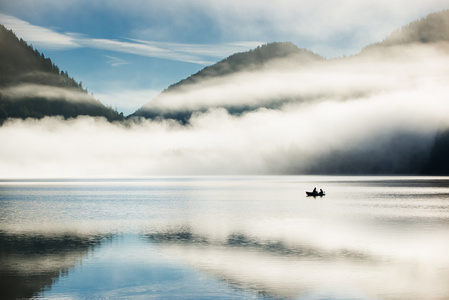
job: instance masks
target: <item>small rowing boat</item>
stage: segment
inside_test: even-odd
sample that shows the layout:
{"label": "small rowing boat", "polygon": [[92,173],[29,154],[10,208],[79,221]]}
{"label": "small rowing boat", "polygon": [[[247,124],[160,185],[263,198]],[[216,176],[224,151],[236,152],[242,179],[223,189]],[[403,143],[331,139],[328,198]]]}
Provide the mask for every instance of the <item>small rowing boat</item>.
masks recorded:
{"label": "small rowing boat", "polygon": [[325,196],[325,193],[323,192],[315,192],[317,191],[313,192],[308,192],[306,191],[307,196],[314,196],[312,197],[321,196]]}

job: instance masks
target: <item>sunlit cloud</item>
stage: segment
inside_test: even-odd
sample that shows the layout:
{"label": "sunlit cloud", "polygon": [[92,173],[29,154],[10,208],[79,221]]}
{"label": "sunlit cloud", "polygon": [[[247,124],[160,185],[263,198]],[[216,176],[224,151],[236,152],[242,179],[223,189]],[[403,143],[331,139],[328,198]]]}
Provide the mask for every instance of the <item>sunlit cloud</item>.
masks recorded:
{"label": "sunlit cloud", "polygon": [[234,108],[247,107],[264,107],[271,108],[290,103],[305,103],[318,100],[342,100],[367,97],[379,94],[395,93],[399,91],[406,92],[414,97],[422,94],[417,92],[426,85],[440,83],[445,76],[447,70],[446,65],[449,61],[446,50],[448,46],[442,43],[441,47],[413,46],[392,48],[388,50],[389,55],[366,54],[344,60],[339,59],[304,62],[297,63],[296,58],[290,58],[278,60],[259,69],[239,72],[226,76],[206,78],[195,84],[186,85],[163,94],[145,105],[142,109],[162,113],[167,112],[192,111],[218,107]]}
{"label": "sunlit cloud", "polygon": [[[26,177],[74,177],[89,176],[98,177],[119,176],[243,174],[271,174],[300,173],[306,171],[332,150],[351,153],[355,148],[399,161],[410,149],[388,153],[388,145],[398,134],[407,133],[410,141],[401,141],[406,145],[410,145],[429,151],[436,131],[440,129],[449,108],[443,96],[435,97],[428,96],[425,100],[410,100],[406,93],[396,100],[393,95],[376,98],[340,102],[313,104],[305,107],[294,105],[281,110],[261,110],[238,117],[229,115],[225,110],[217,109],[194,116],[188,128],[171,121],[146,121],[136,124],[131,123],[127,125],[111,124],[104,120],[85,117],[67,121],[56,118],[46,118],[42,120],[8,120],[0,129],[0,138],[11,143],[5,143],[0,150],[0,178]],[[373,156],[374,161],[379,157]]]}
{"label": "sunlit cloud", "polygon": [[[340,164],[369,170],[379,168],[386,173],[399,171],[416,172],[426,162],[437,132],[448,128],[449,46],[447,42],[422,45],[406,45],[365,51],[360,55],[344,59],[298,61],[291,57],[274,61],[255,71],[247,70],[190,84],[151,100],[144,108],[161,113],[190,111],[192,115],[187,125],[181,125],[177,121],[164,119],[146,120],[129,120],[124,123],[110,123],[100,118],[81,117],[67,121],[56,117],[39,120],[8,120],[0,128],[0,140],[7,141],[0,149],[0,178],[23,177],[145,176],[154,175],[267,174],[296,174],[312,172],[339,172]],[[132,42],[87,40],[104,48],[124,47],[121,51],[140,51],[150,49],[168,57],[171,53],[162,49],[161,44],[138,43],[139,47],[133,48]],[[136,105],[157,94],[151,90],[115,91],[111,88],[110,92],[103,95]],[[8,90],[9,93],[29,93],[33,89]],[[243,108],[240,114],[230,114],[231,108]]]}

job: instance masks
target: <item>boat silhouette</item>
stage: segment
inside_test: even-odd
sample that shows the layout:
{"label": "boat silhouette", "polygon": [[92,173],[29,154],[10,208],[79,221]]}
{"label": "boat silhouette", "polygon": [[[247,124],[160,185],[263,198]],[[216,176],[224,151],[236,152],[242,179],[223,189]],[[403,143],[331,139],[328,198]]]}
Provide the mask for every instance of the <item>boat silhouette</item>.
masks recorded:
{"label": "boat silhouette", "polygon": [[307,196],[314,196],[312,197],[321,196],[325,196],[325,192],[324,191],[316,192],[318,191],[308,192],[306,191]]}

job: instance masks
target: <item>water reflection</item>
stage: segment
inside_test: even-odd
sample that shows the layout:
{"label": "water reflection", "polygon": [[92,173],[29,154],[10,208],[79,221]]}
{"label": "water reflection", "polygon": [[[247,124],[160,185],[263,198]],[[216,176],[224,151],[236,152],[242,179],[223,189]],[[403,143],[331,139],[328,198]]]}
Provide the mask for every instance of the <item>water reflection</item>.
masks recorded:
{"label": "water reflection", "polygon": [[[269,295],[276,298],[294,298],[301,297],[338,299],[343,298],[374,299],[443,299],[449,295],[449,267],[447,231],[434,234],[426,237],[406,235],[398,239],[402,232],[397,236],[382,236],[383,232],[364,231],[369,227],[359,230],[353,230],[337,224],[300,227],[306,225],[304,222],[296,222],[294,227],[284,227],[275,234],[264,232],[275,225],[268,226],[261,221],[257,226],[242,226],[240,233],[235,231],[219,235],[208,233],[198,227],[185,224],[177,227],[172,225],[145,235],[150,242],[158,245],[161,250],[174,258],[238,288],[255,290],[259,295]],[[277,222],[286,225],[285,220]],[[331,231],[339,234],[332,236]]]}
{"label": "water reflection", "polygon": [[[42,297],[49,298],[73,298],[102,297],[226,299],[267,298],[346,299],[447,299],[449,295],[449,178],[311,177],[286,177],[210,178],[153,178],[142,180],[100,180],[0,182],[0,294],[12,298]],[[315,199],[305,197],[304,190],[323,187],[327,193],[326,197]]]}
{"label": "water reflection", "polygon": [[98,236],[83,236],[67,234],[61,235],[43,235],[19,234],[0,232],[0,293],[2,299],[14,299],[31,298],[36,296],[45,289],[49,289],[52,285],[62,277],[66,276],[72,268],[81,263],[84,257],[86,257],[94,248],[99,246],[104,237]]}

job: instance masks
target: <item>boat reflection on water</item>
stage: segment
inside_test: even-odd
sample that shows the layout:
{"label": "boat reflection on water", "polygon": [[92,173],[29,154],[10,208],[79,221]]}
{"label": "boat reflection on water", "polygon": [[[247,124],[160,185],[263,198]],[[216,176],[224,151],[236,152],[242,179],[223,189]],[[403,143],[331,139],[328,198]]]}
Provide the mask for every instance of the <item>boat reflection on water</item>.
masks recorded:
{"label": "boat reflection on water", "polygon": [[49,288],[62,277],[67,276],[70,270],[81,263],[82,261],[94,248],[99,246],[104,239],[104,237],[96,235],[86,236],[71,234],[50,234],[8,233],[0,231],[0,290],[2,299],[15,299],[32,298]]}

